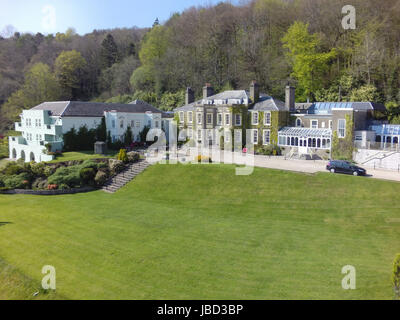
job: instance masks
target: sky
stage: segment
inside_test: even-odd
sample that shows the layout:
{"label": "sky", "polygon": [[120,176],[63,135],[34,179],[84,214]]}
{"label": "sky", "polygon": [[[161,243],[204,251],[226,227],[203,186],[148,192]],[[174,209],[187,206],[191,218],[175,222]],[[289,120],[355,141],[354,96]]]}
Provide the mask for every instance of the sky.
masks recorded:
{"label": "sky", "polygon": [[[0,33],[8,25],[12,25],[20,32],[28,32],[35,33],[40,32],[44,34],[60,32],[65,32],[69,27],[73,27],[79,34],[83,34],[91,32],[95,29],[103,29],[129,27],[151,27],[157,16],[161,22],[165,21],[175,12],[180,12],[192,6],[207,5],[218,4],[222,0],[0,0]],[[231,0],[230,3],[239,3],[235,0]]]}

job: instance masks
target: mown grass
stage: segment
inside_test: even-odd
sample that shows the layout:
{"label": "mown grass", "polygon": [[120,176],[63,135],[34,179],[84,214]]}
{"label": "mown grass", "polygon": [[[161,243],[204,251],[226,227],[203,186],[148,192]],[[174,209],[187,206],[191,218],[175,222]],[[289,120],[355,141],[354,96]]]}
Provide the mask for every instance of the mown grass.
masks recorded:
{"label": "mown grass", "polygon": [[65,152],[61,155],[59,156],[55,159],[51,161],[49,161],[49,163],[53,163],[69,161],[80,160],[96,159],[103,158],[110,158],[114,157],[117,153],[118,152],[111,151],[109,152],[105,155],[94,154],[94,152],[92,151],[81,151],[79,152]]}
{"label": "mown grass", "polygon": [[[34,288],[40,285],[42,265],[53,265],[57,272],[57,297],[72,299],[349,299],[392,299],[391,273],[392,261],[400,249],[400,205],[397,198],[400,188],[398,183],[358,177],[324,174],[310,175],[257,168],[251,176],[235,176],[234,167],[226,165],[157,165],[151,167],[114,195],[100,191],[84,194],[44,197],[20,195],[0,195],[0,221],[11,222],[0,227],[0,257],[24,276],[34,281]],[[357,290],[343,290],[341,285],[343,265],[353,265],[357,272]],[[32,290],[17,289],[4,283],[9,277],[1,277],[0,282],[0,298],[25,298]]]}

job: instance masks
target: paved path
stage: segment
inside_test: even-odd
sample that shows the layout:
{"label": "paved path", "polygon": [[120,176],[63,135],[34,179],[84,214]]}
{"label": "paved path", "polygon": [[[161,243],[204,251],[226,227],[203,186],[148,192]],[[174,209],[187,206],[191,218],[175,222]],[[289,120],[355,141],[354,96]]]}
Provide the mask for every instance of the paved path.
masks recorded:
{"label": "paved path", "polygon": [[[254,166],[259,167],[291,171],[308,173],[327,172],[326,167],[328,161],[320,160],[285,160],[285,158],[281,156],[279,157],[271,157],[258,155],[254,155]],[[376,169],[364,168],[367,170],[367,174],[369,178],[383,179],[385,180],[400,181],[400,173],[396,171],[392,171],[380,169]],[[215,153],[220,151],[214,151],[212,157],[214,159],[218,158]],[[235,161],[235,163],[244,164],[244,162],[240,161]]]}
{"label": "paved path", "polygon": [[[326,167],[328,161],[318,160],[285,160],[281,157],[276,158],[272,157],[271,158],[263,156],[255,156],[255,160],[254,162],[255,166],[269,168],[301,172],[310,173],[323,172],[327,172]],[[400,181],[400,173],[396,171],[392,171],[379,169],[372,169],[366,168],[368,177],[372,178],[381,179],[387,180]]]}

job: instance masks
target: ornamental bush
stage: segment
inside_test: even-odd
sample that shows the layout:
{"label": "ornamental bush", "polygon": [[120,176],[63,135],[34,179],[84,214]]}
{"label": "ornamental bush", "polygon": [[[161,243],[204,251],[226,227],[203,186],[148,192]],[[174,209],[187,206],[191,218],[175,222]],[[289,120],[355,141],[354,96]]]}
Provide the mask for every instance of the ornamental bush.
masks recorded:
{"label": "ornamental bush", "polygon": [[24,166],[19,164],[15,162],[9,162],[3,170],[3,172],[4,174],[9,176],[16,175],[20,174],[20,173],[24,172]]}
{"label": "ornamental bush", "polygon": [[12,189],[26,189],[30,187],[30,185],[29,181],[30,177],[29,174],[24,172],[17,175],[10,176],[5,179],[4,182],[5,187]]}
{"label": "ornamental bush", "polygon": [[39,163],[31,162],[30,164],[30,168],[32,172],[35,176],[42,176],[44,175],[45,165],[44,163]]}
{"label": "ornamental bush", "polygon": [[112,175],[117,174],[124,170],[125,166],[126,165],[122,162],[124,161],[116,160],[110,160],[110,168]]}
{"label": "ornamental bush", "polygon": [[128,162],[128,158],[127,154],[126,149],[120,149],[119,153],[117,157],[117,160],[124,161],[122,162],[126,163]]}
{"label": "ornamental bush", "polygon": [[89,184],[93,182],[96,175],[96,171],[92,168],[82,168],[79,174],[81,179],[84,184]]}
{"label": "ornamental bush", "polygon": [[140,154],[137,152],[129,152],[127,153],[128,161],[131,162],[138,162],[140,159]]}
{"label": "ornamental bush", "polygon": [[107,181],[108,177],[107,173],[103,171],[98,171],[96,175],[94,180],[95,180],[96,185],[100,186],[105,185],[103,184]]}
{"label": "ornamental bush", "polygon": [[43,171],[44,175],[47,177],[51,176],[56,170],[54,167],[50,166],[45,166],[44,170]]}
{"label": "ornamental bush", "polygon": [[43,177],[39,177],[35,179],[32,184],[32,189],[47,189],[47,184],[48,186],[47,179]]}
{"label": "ornamental bush", "polygon": [[61,167],[56,170],[55,173],[48,178],[48,183],[50,184],[54,184],[58,185],[65,184],[72,188],[73,187],[78,187],[81,185],[81,181],[79,173],[80,173],[80,166],[73,166],[69,167]]}

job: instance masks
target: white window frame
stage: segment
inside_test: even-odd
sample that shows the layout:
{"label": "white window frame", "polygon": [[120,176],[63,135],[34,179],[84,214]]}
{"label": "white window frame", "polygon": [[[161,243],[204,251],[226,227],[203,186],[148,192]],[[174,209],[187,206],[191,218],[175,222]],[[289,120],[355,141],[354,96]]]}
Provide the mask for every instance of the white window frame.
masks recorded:
{"label": "white window frame", "polygon": [[329,128],[332,129],[333,127],[333,121],[331,120],[329,120]]}
{"label": "white window frame", "polygon": [[218,113],[217,116],[217,125],[222,125],[223,119],[223,115],[222,113]]}
{"label": "white window frame", "polygon": [[[296,121],[296,127],[301,127],[302,125],[302,120],[299,118],[297,118]],[[300,122],[300,124],[297,123]]]}
{"label": "white window frame", "polygon": [[230,117],[231,118],[229,113],[226,113],[224,117],[225,119],[225,125],[229,126],[230,124],[230,119],[231,121]]}
{"label": "white window frame", "polygon": [[[206,113],[206,124],[208,125],[212,125],[213,123],[213,114],[211,113]],[[210,121],[208,121],[209,119],[210,116]]]}
{"label": "white window frame", "polygon": [[253,144],[258,144],[258,129],[253,129],[252,132],[253,130],[252,135],[252,140]]}
{"label": "white window frame", "polygon": [[[258,125],[259,121],[259,115],[257,111],[253,111],[251,117],[252,115],[252,125]],[[255,115],[257,118],[257,122],[255,122]]]}
{"label": "white window frame", "polygon": [[[346,134],[346,119],[338,119],[337,131],[338,133],[338,138],[345,138]],[[340,123],[343,123],[344,124],[343,128],[340,128]],[[343,130],[343,136],[340,131]]]}
{"label": "white window frame", "polygon": [[193,123],[193,112],[192,111],[188,111],[188,123]]}
{"label": "white window frame", "polygon": [[184,123],[184,112],[182,111],[179,112],[179,117],[180,123]]}
{"label": "white window frame", "polygon": [[[272,112],[268,111],[264,113],[264,125],[270,126],[271,124],[271,113]],[[269,117],[266,116],[268,115]]]}
{"label": "white window frame", "polygon": [[238,143],[241,143],[242,141],[242,130],[236,129],[234,131],[234,141]]}
{"label": "white window frame", "polygon": [[202,123],[203,114],[199,112],[196,114],[197,120],[197,124],[199,125],[203,124]]}
{"label": "white window frame", "polygon": [[[239,113],[238,113],[234,114],[235,127],[236,126],[241,126],[242,124],[242,115]],[[237,121],[238,120],[240,121]]]}
{"label": "white window frame", "polygon": [[325,128],[326,125],[324,120],[322,123],[321,121],[321,128]]}
{"label": "white window frame", "polygon": [[197,132],[197,141],[202,142],[202,129],[198,129]]}
{"label": "white window frame", "polygon": [[[267,130],[263,130],[263,145],[267,145],[271,144],[271,134],[270,136],[271,130],[269,129]],[[266,142],[266,136],[267,138],[266,134],[268,133],[268,142]]]}
{"label": "white window frame", "polygon": [[[318,126],[319,124],[317,119],[313,119],[311,120],[310,121],[310,128],[314,129],[319,129],[318,128]],[[316,127],[314,128],[313,123],[314,122],[316,122]]]}

